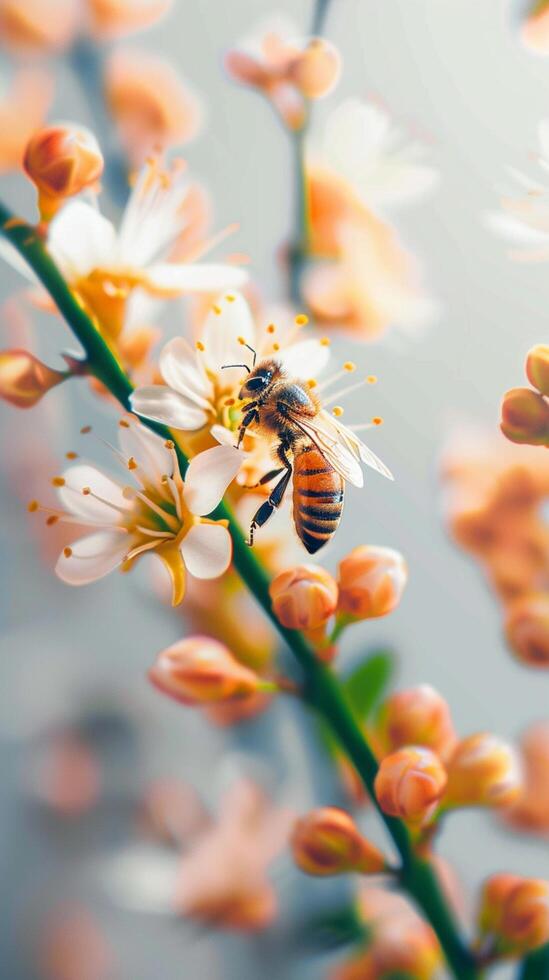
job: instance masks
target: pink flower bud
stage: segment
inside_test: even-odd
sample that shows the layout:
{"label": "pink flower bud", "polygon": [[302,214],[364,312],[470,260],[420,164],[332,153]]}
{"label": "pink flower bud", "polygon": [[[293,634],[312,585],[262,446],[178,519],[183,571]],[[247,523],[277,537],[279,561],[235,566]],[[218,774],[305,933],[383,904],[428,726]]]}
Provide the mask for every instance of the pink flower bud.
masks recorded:
{"label": "pink flower bud", "polygon": [[383,870],[385,863],[383,856],[377,848],[362,836],[348,812],[335,807],[326,807],[313,811],[302,818],[295,825],[291,843],[295,862],[306,873],[319,876],[327,876],[352,871],[359,871],[363,873],[377,873]]}
{"label": "pink flower bud", "polygon": [[540,344],[533,347],[528,353],[526,361],[526,372],[529,380],[533,386],[544,396],[549,396],[549,346]]}
{"label": "pink flower bud", "polygon": [[501,430],[510,441],[521,444],[544,445],[549,445],[549,405],[542,395],[527,388],[514,388],[505,393],[501,410]]}
{"label": "pink flower bud", "polygon": [[482,935],[491,937],[495,940],[496,948],[502,955],[517,956],[524,955],[549,941],[549,883],[539,879],[532,879],[506,874],[493,875],[483,886],[479,914],[479,927]]}
{"label": "pink flower bud", "polygon": [[336,86],[341,70],[341,61],[339,53],[333,44],[320,37],[316,37],[311,39],[303,51],[295,60],[289,69],[289,76],[304,96],[310,99],[317,99],[327,95]]}
{"label": "pink flower bud", "polygon": [[459,742],[447,764],[448,782],[444,803],[453,806],[472,806],[476,805],[497,806],[508,806],[517,800],[521,790],[521,774],[518,756],[513,748],[492,734],[480,733],[465,738]]}
{"label": "pink flower bud", "polygon": [[30,353],[24,350],[12,350],[0,351],[0,398],[19,408],[29,408],[35,405],[43,396],[48,391],[66,378],[66,373],[51,369]]}
{"label": "pink flower bud", "polygon": [[0,0],[0,34],[3,43],[13,52],[26,54],[47,51],[60,50],[68,46],[76,31],[78,12],[77,0]]}
{"label": "pink flower bud", "polygon": [[96,184],[103,170],[104,161],[96,140],[91,132],[81,127],[65,125],[47,127],[38,131],[28,143],[24,158],[24,170],[37,187],[39,194],[39,206],[42,218],[47,221],[52,218],[65,199],[71,197]]}
{"label": "pink flower bud", "polygon": [[363,545],[355,548],[340,562],[338,579],[339,591],[338,611],[357,619],[366,619],[384,616],[393,611],[399,603],[407,580],[407,566],[401,554],[390,548]]}
{"label": "pink flower bud", "polygon": [[193,636],[177,642],[159,654],[148,675],[152,683],[165,694],[182,703],[192,705],[220,702],[254,695],[261,687],[261,679],[252,671],[239,663],[226,647],[214,639],[204,636]]}
{"label": "pink flower bud", "polygon": [[516,657],[522,662],[530,666],[544,668],[549,667],[549,595],[545,593],[533,593],[518,598],[510,603],[507,609],[505,628],[507,640]]}
{"label": "pink flower bud", "polygon": [[170,8],[173,0],[87,0],[92,22],[92,33],[101,40],[111,40],[151,26],[159,20]]}
{"label": "pink flower bud", "polygon": [[387,756],[382,760],[375,782],[376,796],[382,810],[386,813],[414,824],[425,825],[432,816],[444,792],[447,781],[447,775],[443,765],[437,755],[429,749],[416,746],[407,746]]}
{"label": "pink flower bud", "polygon": [[271,583],[269,590],[274,612],[283,626],[290,629],[313,630],[323,626],[336,611],[338,592],[337,586],[331,575],[320,567],[312,565],[302,565],[279,573]]}
{"label": "pink flower bud", "polygon": [[456,737],[447,702],[430,685],[421,685],[393,694],[385,703],[381,711],[379,721],[375,731],[375,738],[379,743],[382,754],[387,754],[407,745],[419,745],[431,749],[444,760],[456,744]]}

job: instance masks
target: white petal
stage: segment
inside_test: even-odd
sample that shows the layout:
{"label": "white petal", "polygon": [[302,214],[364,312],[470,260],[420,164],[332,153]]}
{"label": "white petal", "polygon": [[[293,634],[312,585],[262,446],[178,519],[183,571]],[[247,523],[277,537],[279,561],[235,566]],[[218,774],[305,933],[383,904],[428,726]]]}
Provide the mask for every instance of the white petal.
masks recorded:
{"label": "white petal", "polygon": [[197,352],[192,349],[187,341],[181,337],[177,337],[167,343],[162,350],[159,359],[159,368],[166,384],[177,392],[185,396],[207,411],[210,406],[209,400],[213,394],[213,385],[198,363]]}
{"label": "white petal", "polygon": [[147,280],[152,288],[168,294],[172,293],[176,294],[186,292],[209,292],[216,293],[221,290],[228,289],[237,289],[244,285],[248,278],[247,271],[239,267],[227,264],[203,263],[199,264],[181,263],[161,263],[151,266],[147,271]]}
{"label": "white petal", "polygon": [[[63,506],[76,517],[81,518],[83,523],[108,523],[117,524],[121,518],[120,510],[127,511],[132,505],[124,498],[122,487],[102,472],[91,465],[82,464],[70,468],[62,474],[66,485],[59,488],[58,493]],[[83,494],[82,490],[89,487],[92,493]],[[96,499],[95,494],[102,499]]]}
{"label": "white petal", "polygon": [[532,245],[546,245],[549,241],[549,233],[538,230],[529,226],[518,219],[502,213],[496,213],[494,214],[488,214],[485,219],[487,226],[513,244]]}
{"label": "white petal", "polygon": [[232,540],[228,531],[222,524],[199,524],[192,528],[182,542],[181,550],[185,564],[189,573],[197,578],[208,579],[219,577],[228,568],[232,555]]}
{"label": "white petal", "polygon": [[173,465],[173,460],[164,440],[133,418],[127,417],[123,420],[127,425],[119,426],[118,434],[119,444],[122,452],[126,458],[134,457],[139,468],[150,483],[157,484],[165,474],[172,475]]}
{"label": "white petal", "polygon": [[224,426],[219,424],[216,424],[211,427],[210,432],[215,440],[222,445],[234,447],[236,446],[237,434],[233,431]]}
{"label": "white petal", "polygon": [[149,385],[140,387],[134,391],[130,398],[132,410],[137,414],[177,429],[187,431],[193,431],[199,429],[206,424],[208,417],[207,413],[189,400],[166,386],[160,385]]}
{"label": "white petal", "polygon": [[197,455],[190,461],[185,478],[184,500],[186,505],[192,513],[201,516],[211,513],[222,499],[227,488],[236,475],[243,461],[245,455],[242,451],[230,446],[220,445],[211,448]]}
{"label": "white petal", "polygon": [[68,558],[63,552],[59,557],[55,570],[59,578],[67,584],[78,586],[88,584],[102,578],[121,564],[128,549],[128,535],[115,532],[100,532],[80,539],[71,545],[72,553]]}
{"label": "white petal", "polygon": [[298,378],[314,378],[324,370],[330,358],[330,351],[328,345],[322,345],[318,340],[311,339],[301,341],[281,350],[276,356],[289,375]]}
{"label": "white petal", "polygon": [[155,846],[135,844],[98,863],[94,862],[93,871],[111,900],[121,907],[135,911],[168,915],[173,912],[174,898],[179,870],[179,860],[177,855]]}
{"label": "white petal", "polygon": [[[251,363],[252,355],[238,342],[241,337],[254,348],[255,338],[255,324],[248,304],[244,297],[237,293],[231,295],[231,301],[224,294],[217,298],[205,321],[202,336],[202,340],[205,349],[204,356],[207,367],[216,374],[220,372],[223,365],[239,362]],[[232,373],[227,377],[228,384],[233,381]]]}
{"label": "white petal", "polygon": [[549,119],[545,118],[540,121],[538,125],[538,137],[542,153],[544,157],[549,158]]}
{"label": "white petal", "polygon": [[116,246],[117,236],[114,226],[92,206],[82,201],[73,201],[64,206],[51,223],[48,236],[48,249],[66,274],[73,277],[86,275],[94,269],[112,267],[116,262]]}

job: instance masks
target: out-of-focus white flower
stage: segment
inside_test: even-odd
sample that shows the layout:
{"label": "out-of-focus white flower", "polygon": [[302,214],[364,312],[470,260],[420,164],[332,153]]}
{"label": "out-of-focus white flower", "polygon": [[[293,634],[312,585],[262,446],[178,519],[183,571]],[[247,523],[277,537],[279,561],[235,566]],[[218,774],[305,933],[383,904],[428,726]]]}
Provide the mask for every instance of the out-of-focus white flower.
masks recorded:
{"label": "out-of-focus white flower", "polygon": [[177,605],[184,596],[186,571],[198,578],[216,578],[228,568],[232,554],[231,538],[225,522],[208,520],[204,516],[215,509],[240,466],[244,454],[228,446],[218,446],[196,456],[190,463],[183,481],[173,443],[164,441],[128,415],[119,422],[120,459],[134,478],[136,486],[117,482],[93,466],[82,464],[75,465],[53,480],[65,510],[54,511],[41,508],[35,500],[28,506],[31,511],[46,510],[51,522],[64,521],[93,529],[93,533],[78,540],[64,549],[56,564],[56,573],[66,583],[79,586],[98,580],[118,567],[128,570],[139,556],[151,550],[163,561],[172,578],[172,604]]}
{"label": "out-of-focus white flower", "polygon": [[418,140],[411,139],[394,123],[386,110],[375,103],[353,98],[345,101],[331,113],[326,122],[318,155],[313,154],[313,161],[336,173],[350,184],[367,207],[382,209],[415,202],[434,187],[438,180],[438,171],[426,162],[427,147]]}
{"label": "out-of-focus white flower", "polygon": [[314,376],[324,368],[329,358],[329,350],[325,343],[316,339],[300,340],[300,325],[294,322],[284,330],[270,324],[262,330],[256,326],[246,300],[238,293],[219,297],[206,318],[201,335],[194,349],[184,338],[179,337],[169,341],[161,352],[158,366],[166,384],[142,386],[132,395],[132,407],[137,414],[162,422],[180,430],[194,431],[217,422],[230,429],[235,427],[231,421],[242,380],[242,367],[224,369],[224,366],[248,360],[251,365],[253,355],[244,344],[254,349],[258,357],[276,356],[290,376]]}
{"label": "out-of-focus white flower", "polygon": [[[515,248],[510,253],[512,258],[525,261],[549,261],[549,187],[512,168],[507,168],[516,185],[515,195],[507,195],[501,199],[501,211],[488,214],[486,220],[489,227],[500,235]],[[539,151],[534,158],[544,172],[549,172],[549,118],[541,121],[538,126],[538,135]]]}
{"label": "out-of-focus white flower", "polygon": [[[127,301],[137,287],[154,297],[169,298],[186,293],[217,292],[222,289],[237,288],[247,280],[247,274],[243,269],[227,264],[170,261],[170,253],[187,224],[186,204],[191,185],[181,166],[175,163],[169,172],[163,171],[156,161],[150,161],[141,171],[132,190],[118,229],[102,215],[95,204],[80,200],[70,201],[50,223],[47,243],[48,249],[69,284],[79,295],[90,313],[95,316],[101,329],[113,340],[122,332]],[[1,243],[0,254],[34,282],[34,276],[9,244]]]}

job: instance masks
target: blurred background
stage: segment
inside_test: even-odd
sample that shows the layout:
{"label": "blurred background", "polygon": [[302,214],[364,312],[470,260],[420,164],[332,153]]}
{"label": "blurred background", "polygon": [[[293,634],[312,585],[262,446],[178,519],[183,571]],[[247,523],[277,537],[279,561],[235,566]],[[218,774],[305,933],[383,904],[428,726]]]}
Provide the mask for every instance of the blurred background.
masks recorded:
{"label": "blurred background", "polygon": [[[161,905],[170,870],[137,834],[139,804],[152,780],[172,778],[198,791],[214,812],[237,773],[252,773],[278,802],[299,811],[312,803],[338,802],[338,792],[315,744],[311,724],[281,702],[259,718],[224,730],[160,697],[147,683],[146,672],[157,652],[184,634],[186,623],[150,590],[147,563],[133,577],[112,576],[86,589],[69,589],[51,574],[56,555],[37,534],[24,504],[38,493],[37,475],[57,473],[65,451],[75,449],[80,427],[89,423],[106,439],[112,438],[112,412],[74,381],[26,413],[0,405],[2,519],[0,523],[1,567],[0,753],[3,778],[0,798],[1,978],[12,979],[147,980],[186,976],[237,978],[324,976],[327,963],[281,937],[295,934],[305,895],[322,904],[329,892],[324,882],[303,883],[284,854],[272,869],[283,898],[281,921],[262,935],[217,934],[180,920]],[[386,422],[370,441],[397,476],[394,484],[384,485],[372,475],[363,494],[350,490],[342,527],[324,562],[330,570],[357,541],[396,547],[409,562],[410,582],[400,609],[390,618],[357,627],[344,643],[343,664],[365,650],[387,645],[396,652],[398,686],[428,681],[448,699],[459,732],[490,730],[514,740],[530,722],[549,719],[547,678],[513,660],[503,639],[501,610],[478,565],[452,543],[445,525],[440,457],[457,426],[496,434],[501,393],[521,382],[525,350],[546,338],[549,279],[546,265],[512,265],[501,242],[482,223],[507,184],[506,165],[532,170],[538,121],[548,112],[549,61],[529,55],[519,44],[510,0],[333,0],[325,32],[343,54],[343,74],[337,92],[314,108],[313,134],[331,108],[346,96],[374,97],[427,142],[441,181],[427,201],[398,215],[399,233],[421,260],[425,280],[439,305],[436,321],[419,337],[388,335],[365,347],[342,338],[333,347],[380,377],[379,385],[349,405],[349,416],[381,414]],[[269,301],[278,302],[284,285],[277,256],[292,221],[291,149],[287,137],[264,101],[225,78],[222,55],[274,8],[264,0],[197,0],[192,5],[177,0],[169,16],[136,39],[135,45],[172,59],[201,99],[205,117],[201,133],[184,151],[192,172],[207,184],[214,203],[215,227],[240,223],[230,248],[250,254],[254,280]],[[453,863],[468,895],[486,874],[499,870],[549,877],[549,852],[543,839],[511,833],[487,813],[464,810],[444,827],[439,851]],[[94,128],[91,91],[81,91],[65,58],[55,58],[56,95],[49,119],[75,120]],[[89,950],[82,973],[56,973],[50,962],[56,927]],[[75,346],[61,322],[32,313],[37,350],[53,363],[60,348]],[[52,764],[75,772],[75,799],[64,800],[65,816],[51,813]],[[29,218],[34,198],[23,176],[4,175],[0,196]],[[311,16],[311,0],[278,0],[277,5],[305,35]],[[164,320],[167,336],[183,330],[186,309],[172,303]],[[13,270],[0,266],[2,300],[21,287]],[[47,751],[68,733],[76,742],[53,764]],[[144,849],[142,869],[133,882],[135,847]],[[364,817],[369,834],[380,840],[375,817]],[[126,885],[118,863],[125,855],[129,861]],[[7,80],[13,67],[6,53],[1,66]]]}

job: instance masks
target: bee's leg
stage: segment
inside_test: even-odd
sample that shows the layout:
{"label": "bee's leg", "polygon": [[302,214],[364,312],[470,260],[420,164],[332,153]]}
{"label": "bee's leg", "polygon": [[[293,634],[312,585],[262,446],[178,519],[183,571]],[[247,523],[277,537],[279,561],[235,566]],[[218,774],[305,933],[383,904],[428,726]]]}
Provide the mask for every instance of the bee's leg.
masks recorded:
{"label": "bee's leg", "polygon": [[259,413],[255,407],[252,407],[245,415],[242,420],[239,430],[238,442],[237,443],[237,448],[239,448],[244,437],[248,426],[255,422],[259,422],[260,418]]}
{"label": "bee's leg", "polygon": [[[274,512],[281,504],[292,474],[292,465],[285,455],[284,448],[281,444],[278,449],[277,453],[283,464],[286,471],[279,481],[273,489],[269,497],[259,508],[253,518],[250,527],[248,545],[253,547],[254,533],[257,528],[261,527],[267,522]],[[272,478],[273,474],[266,474]]]}
{"label": "bee's leg", "polygon": [[272,480],[282,472],[284,468],[283,467],[274,469],[266,473],[259,481],[252,485],[246,485],[244,489],[254,489],[260,486],[264,485]]}

